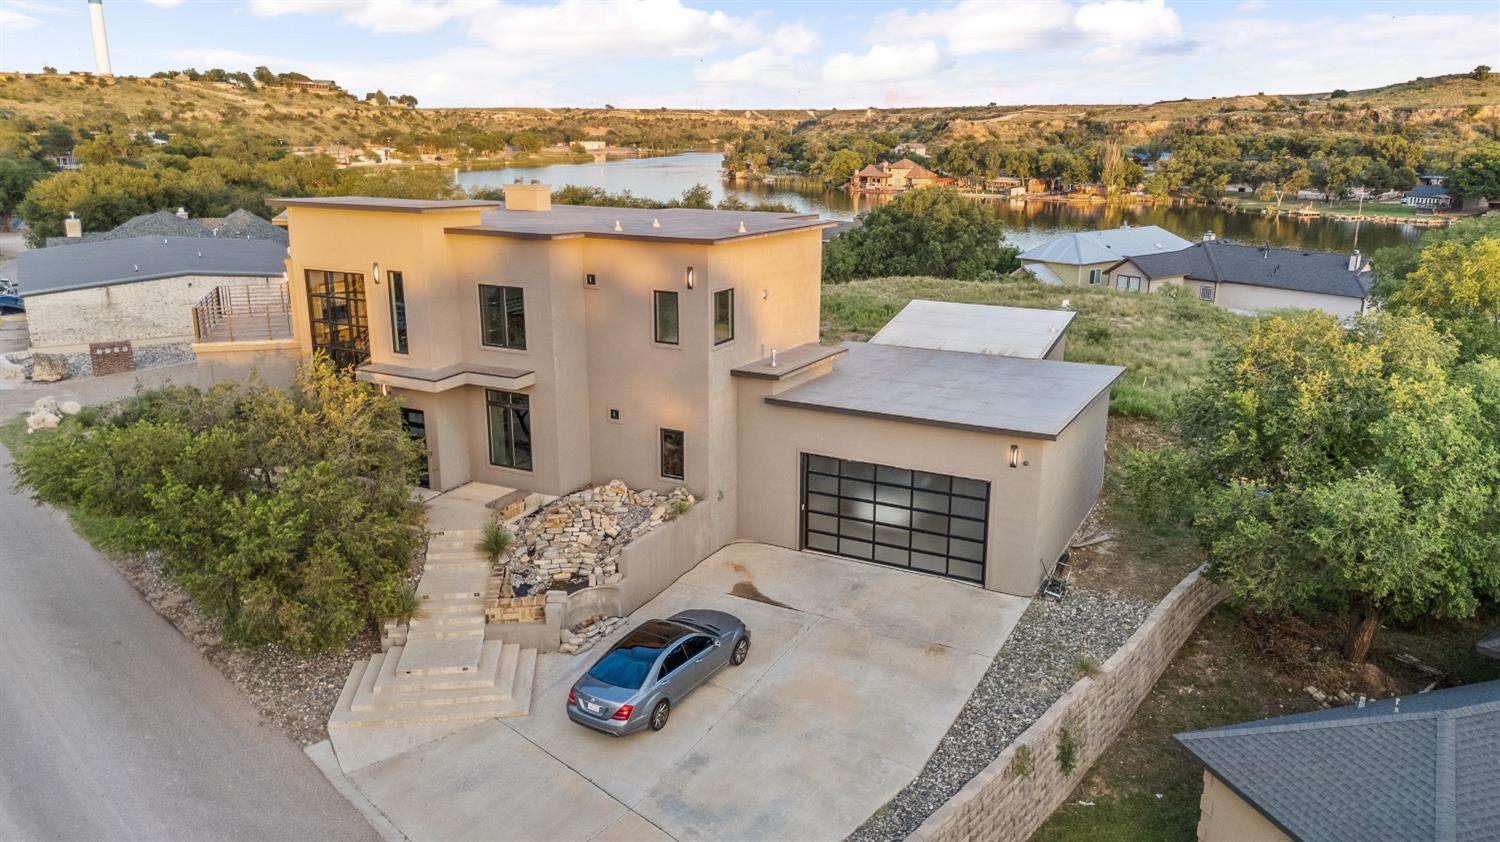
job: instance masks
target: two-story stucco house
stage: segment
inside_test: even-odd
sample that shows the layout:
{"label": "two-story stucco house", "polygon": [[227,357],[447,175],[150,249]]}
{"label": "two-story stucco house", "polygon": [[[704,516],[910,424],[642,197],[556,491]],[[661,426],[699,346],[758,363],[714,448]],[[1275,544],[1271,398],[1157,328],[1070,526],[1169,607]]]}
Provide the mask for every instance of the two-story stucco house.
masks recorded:
{"label": "two-story stucco house", "polygon": [[1109,390],[1121,368],[894,345],[819,345],[822,220],[807,215],[681,209],[647,210],[552,205],[546,185],[509,186],[505,203],[341,198],[270,200],[287,208],[293,331],[304,352],[323,351],[364,379],[401,396],[411,430],[427,440],[430,486],[441,491],[473,480],[556,495],[618,477],[633,487],[689,486],[707,506],[715,546],[740,538],[831,553],[964,580],[1009,593],[1032,594],[1095,501],[1101,482]]}

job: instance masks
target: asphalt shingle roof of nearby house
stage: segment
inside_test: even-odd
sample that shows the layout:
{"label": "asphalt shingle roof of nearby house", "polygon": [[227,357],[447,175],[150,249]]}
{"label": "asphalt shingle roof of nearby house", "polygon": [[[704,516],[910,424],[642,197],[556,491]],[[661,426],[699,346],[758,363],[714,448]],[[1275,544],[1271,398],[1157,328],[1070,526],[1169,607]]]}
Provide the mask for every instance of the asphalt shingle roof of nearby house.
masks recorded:
{"label": "asphalt shingle roof of nearby house", "polygon": [[190,237],[158,237],[152,236],[84,243],[64,248],[47,248],[24,251],[18,256],[17,279],[22,297],[34,295],[187,275],[269,277],[280,276],[285,272],[286,245],[275,241]]}
{"label": "asphalt shingle roof of nearby house", "polygon": [[1408,190],[1404,195],[1408,197],[1421,198],[1447,198],[1451,196],[1446,189],[1440,185],[1432,184],[1434,185],[1417,185]]}
{"label": "asphalt shingle roof of nearby house", "polygon": [[1422,694],[1284,717],[1176,735],[1178,740],[1218,778],[1290,836],[1302,842],[1332,842],[1353,839],[1432,840],[1439,842],[1477,842],[1494,839],[1500,818],[1500,680]]}
{"label": "asphalt shingle roof of nearby house", "polygon": [[1097,397],[1108,390],[1125,370],[1117,367],[851,342],[839,346],[847,351],[827,374],[766,399],[771,404],[989,432],[999,432],[1053,440]]}
{"label": "asphalt shingle roof of nearby house", "polygon": [[89,232],[80,237],[52,237],[47,239],[47,247],[143,237],[185,237],[272,240],[284,245],[288,243],[288,232],[274,224],[243,209],[239,209],[224,217],[181,218],[164,210],[134,217],[109,231]]}
{"label": "asphalt shingle roof of nearby house", "polygon": [[1190,246],[1191,242],[1160,227],[1148,226],[1074,232],[1061,236],[1021,253],[1019,260],[1076,265],[1087,265],[1117,261],[1123,258],[1181,250]]}
{"label": "asphalt shingle roof of nearby house", "polygon": [[1500,660],[1500,629],[1498,629],[1486,638],[1478,642],[1476,649],[1482,654],[1495,659]]}
{"label": "asphalt shingle roof of nearby house", "polygon": [[1031,359],[1044,359],[1062,337],[1076,314],[1070,311],[1023,308],[924,300],[918,299],[910,302],[871,339],[871,343],[906,347],[999,355]]}
{"label": "asphalt shingle roof of nearby house", "polygon": [[1368,297],[1370,286],[1367,261],[1362,260],[1360,272],[1350,272],[1348,255],[1260,247],[1217,240],[1199,243],[1177,252],[1133,257],[1129,260],[1151,279],[1182,276],[1197,280],[1232,283],[1363,299]]}

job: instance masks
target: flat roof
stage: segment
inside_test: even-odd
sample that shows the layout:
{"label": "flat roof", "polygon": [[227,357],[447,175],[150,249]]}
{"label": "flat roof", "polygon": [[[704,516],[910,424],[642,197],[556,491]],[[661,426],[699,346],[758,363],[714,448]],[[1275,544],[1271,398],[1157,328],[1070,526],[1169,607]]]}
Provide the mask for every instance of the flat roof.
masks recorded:
{"label": "flat roof", "polygon": [[513,211],[502,209],[484,211],[479,225],[450,227],[444,230],[449,234],[539,239],[556,239],[582,237],[710,244],[803,230],[819,230],[837,225],[834,221],[821,219],[814,214],[674,208],[650,209],[565,205],[552,205],[549,211]]}
{"label": "flat roof", "polygon": [[86,242],[62,247],[51,247],[21,251],[17,258],[16,278],[22,297],[182,276],[274,277],[284,275],[287,245],[276,241],[197,237],[166,237],[151,236]]}
{"label": "flat roof", "polygon": [[847,349],[841,346],[827,346],[814,342],[778,351],[775,355],[775,366],[771,365],[774,357],[768,356],[756,361],[739,366],[730,371],[733,376],[780,380],[804,370],[817,363],[847,353]]}
{"label": "flat roof", "polygon": [[911,301],[869,341],[875,344],[998,355],[1034,359],[1044,359],[1062,338],[1076,314],[1070,311],[1036,309],[915,299]]}
{"label": "flat roof", "polygon": [[274,197],[265,199],[265,205],[272,207],[307,207],[333,209],[417,213],[500,207],[500,203],[495,201],[471,199],[449,200],[433,200],[347,196],[343,197],[316,197],[296,198]]}
{"label": "flat roof", "polygon": [[1054,440],[1095,398],[1106,392],[1125,371],[1119,367],[851,342],[841,345],[848,353],[825,375],[766,399],[770,404],[915,422],[986,432],[997,432]]}

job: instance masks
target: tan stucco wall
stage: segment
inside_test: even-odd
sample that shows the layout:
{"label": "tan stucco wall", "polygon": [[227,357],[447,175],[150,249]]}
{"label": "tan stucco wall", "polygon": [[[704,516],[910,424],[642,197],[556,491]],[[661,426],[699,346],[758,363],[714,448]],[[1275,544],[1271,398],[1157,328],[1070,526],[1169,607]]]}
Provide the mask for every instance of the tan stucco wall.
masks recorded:
{"label": "tan stucco wall", "polygon": [[1025,266],[1036,265],[1045,267],[1055,274],[1066,286],[1089,286],[1088,279],[1090,271],[1096,269],[1101,270],[1101,277],[1105,276],[1105,271],[1112,265],[1113,261],[1091,264],[1079,265],[1058,263],[1042,261],[1024,261]]}
{"label": "tan stucco wall", "polygon": [[1290,842],[1290,838],[1253,807],[1242,799],[1206,769],[1203,774],[1204,784],[1197,835],[1199,842]]}
{"label": "tan stucco wall", "polygon": [[127,340],[139,343],[189,342],[193,340],[192,308],[217,286],[262,285],[280,285],[282,278],[248,277],[180,276],[100,287],[26,296],[27,322],[33,350],[47,352],[87,351],[89,343]]}
{"label": "tan stucco wall", "polygon": [[[985,588],[1016,594],[1032,595],[1092,505],[1102,480],[1104,425],[1107,418],[1107,395],[1101,397],[1056,441],[958,429],[767,404],[763,398],[803,382],[795,378],[780,382],[740,377],[739,524],[741,537],[792,548],[801,548],[801,454],[810,453],[985,480],[991,483]],[[1023,466],[1010,469],[1007,455],[1012,444],[1019,446]]]}

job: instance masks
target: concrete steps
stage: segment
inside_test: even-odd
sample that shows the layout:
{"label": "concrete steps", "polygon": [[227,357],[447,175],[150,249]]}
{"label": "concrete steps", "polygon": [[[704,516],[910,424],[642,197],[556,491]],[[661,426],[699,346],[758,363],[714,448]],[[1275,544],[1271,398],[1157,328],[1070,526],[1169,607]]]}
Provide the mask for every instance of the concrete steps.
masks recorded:
{"label": "concrete steps", "polygon": [[388,659],[399,663],[405,656],[404,647],[395,647],[355,666],[329,721],[329,732],[479,721],[492,718],[528,715],[536,665],[537,651],[498,641],[488,641],[482,661],[487,672],[464,678],[445,677],[412,679],[387,665]]}
{"label": "concrete steps", "polygon": [[425,570],[417,589],[417,597],[424,602],[452,599],[482,598],[489,578],[490,571],[486,565],[484,569],[460,570]]}

